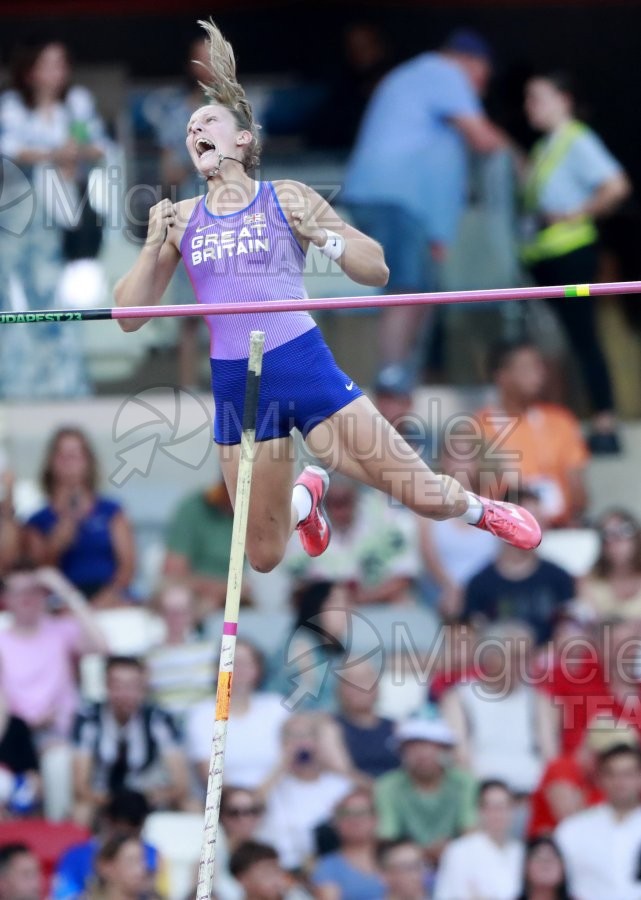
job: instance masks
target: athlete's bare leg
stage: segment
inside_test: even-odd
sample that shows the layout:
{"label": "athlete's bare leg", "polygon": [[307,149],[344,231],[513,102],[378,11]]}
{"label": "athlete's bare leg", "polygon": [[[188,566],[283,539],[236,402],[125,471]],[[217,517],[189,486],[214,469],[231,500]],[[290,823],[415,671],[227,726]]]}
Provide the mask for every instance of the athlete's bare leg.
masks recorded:
{"label": "athlete's bare leg", "polygon": [[522,549],[534,549],[541,542],[541,528],[530,512],[514,504],[481,498],[465,491],[461,484],[451,477],[435,474],[380,414],[369,399],[363,395],[314,428],[308,436],[307,442],[311,449],[325,465],[381,490],[423,517],[437,519],[465,516],[465,520]]}
{"label": "athlete's bare leg", "polygon": [[444,519],[461,515],[468,509],[469,499],[463,487],[452,478],[434,473],[418,455],[380,414],[372,402],[366,396],[361,396],[318,425],[308,434],[307,443],[310,449],[327,468],[336,470],[388,494],[422,516],[434,519]]}
{"label": "athlete's bare leg", "polygon": [[[326,468],[333,469],[386,493],[421,516],[438,520],[465,515],[470,505],[470,497],[461,484],[451,477],[435,474],[377,410],[369,399],[362,396],[312,429],[307,438],[309,448]],[[252,567],[260,572],[270,571],[282,560],[289,538],[300,521],[292,501],[295,453],[291,437],[256,443],[246,548],[247,556]],[[490,507],[510,507],[510,511],[498,511],[499,523],[491,522],[482,526],[517,546],[532,548],[540,541],[540,529],[530,514],[510,504],[490,503]],[[220,447],[221,467],[232,502],[235,496],[241,445]],[[520,523],[522,533],[513,535],[515,517]],[[486,508],[486,500],[478,514],[497,516]],[[312,515],[318,515],[316,505]]]}
{"label": "athlete's bare leg", "polygon": [[[260,572],[268,572],[276,566],[282,558],[288,541],[297,523],[297,517],[292,505],[295,451],[292,438],[288,437],[256,442],[255,447],[246,546],[246,554],[252,568]],[[233,504],[235,500],[238,469],[241,452],[241,444],[235,445],[218,445],[222,473]]]}

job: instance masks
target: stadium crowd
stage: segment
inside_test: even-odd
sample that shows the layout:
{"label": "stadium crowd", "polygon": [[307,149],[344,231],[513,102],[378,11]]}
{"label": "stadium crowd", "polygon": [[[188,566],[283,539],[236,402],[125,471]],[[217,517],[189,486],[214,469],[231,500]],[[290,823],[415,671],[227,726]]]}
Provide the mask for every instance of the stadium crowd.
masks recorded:
{"label": "stadium crowd", "polygon": [[[327,553],[311,560],[293,540],[282,565],[288,592],[274,605],[287,616],[287,630],[262,643],[240,636],[236,649],[214,897],[218,900],[628,900],[641,897],[641,524],[622,501],[593,522],[586,477],[592,454],[621,451],[608,370],[596,332],[593,308],[584,297],[553,308],[581,366],[592,408],[589,435],[569,405],[548,402],[553,371],[541,347],[527,333],[486,348],[493,401],[439,437],[433,465],[486,495],[515,498],[544,524],[551,545],[570,531],[590,532],[598,546],[588,563],[566,550],[566,566],[540,552],[520,551],[460,522],[429,522],[336,475],[326,498],[334,533]],[[15,512],[11,464],[4,473],[0,515],[0,900],[145,900],[194,898],[213,730],[218,652],[215,627],[224,602],[232,523],[232,507],[222,482],[183,497],[167,524],[162,569],[150,597],[136,592],[136,535],[125,507],[103,485],[91,436],[80,426],[64,426],[50,435],[40,471],[41,506],[24,519]],[[395,67],[376,34],[360,28],[350,38],[349,110],[326,140],[356,142],[345,176],[344,202],[357,224],[384,244],[396,293],[434,288],[465,203],[466,149],[488,155],[512,147],[511,139],[487,118],[479,101],[491,72],[491,53],[479,35],[458,31],[438,50]],[[547,72],[527,82],[527,114],[546,138],[523,160],[528,266],[535,281],[593,281],[598,257],[596,221],[617,208],[630,191],[626,175],[596,135],[574,119],[574,92],[561,77]],[[51,168],[69,189],[85,191],[89,169],[107,153],[109,140],[89,92],[72,84],[65,47],[54,42],[15,53],[12,88],[0,96],[0,151],[39,178]],[[67,330],[54,324],[35,334],[25,327],[0,355],[5,397],[80,396],[89,391],[80,351]],[[409,412],[422,350],[414,341],[435,324],[397,309],[382,317],[377,406],[422,451],[430,426]],[[39,229],[37,216],[10,267],[30,307],[49,307],[63,267],[99,253],[100,226],[58,219],[55,229]],[[145,111],[157,134],[165,182],[182,191],[193,187],[177,132],[199,94],[193,71],[183,87],[151,96]],[[436,622],[431,647],[352,657],[353,619],[387,613],[399,624],[417,608]],[[193,327],[181,331],[181,379],[192,381]],[[121,652],[122,638],[144,615],[139,653]],[[248,579],[243,589],[243,612],[268,618]],[[30,265],[36,241],[45,273]],[[429,126],[410,115],[422,103]],[[389,159],[403,178],[391,184]]]}
{"label": "stadium crowd", "polygon": [[[641,828],[641,727],[638,664],[641,635],[639,612],[641,527],[631,514],[614,508],[598,522],[599,557],[580,578],[535,552],[520,551],[452,522],[429,524],[336,476],[326,499],[336,534],[324,556],[310,561],[293,542],[282,566],[289,572],[289,632],[271,654],[241,634],[237,645],[221,819],[223,838],[215,897],[405,898],[538,898],[538,878],[554,897],[633,896]],[[13,509],[10,477],[4,502],[0,656],[0,800],[0,897],[29,900],[50,891],[53,898],[175,896],[194,880],[214,721],[217,645],[212,635],[223,600],[222,578],[231,541],[231,508],[220,484],[184,498],[167,527],[164,571],[154,597],[140,597],[132,589],[137,551],[125,508],[102,493],[92,442],[80,428],[65,427],[52,435],[40,470],[44,506],[20,522]],[[351,617],[388,609],[399,623],[415,608],[429,608],[441,621],[426,655],[407,646],[405,674],[396,680],[392,701],[383,702],[384,681],[397,660],[354,655],[349,632]],[[524,471],[502,472],[478,455],[469,463],[469,434],[456,431],[439,455],[444,471],[464,459],[456,474],[472,487],[492,474],[499,489],[513,492],[555,533],[557,507],[547,508],[518,432]],[[557,462],[573,510],[587,501],[582,479],[589,454],[568,410],[549,410],[567,430]],[[510,371],[527,395],[528,377],[540,384],[540,356],[529,343],[496,348],[503,392],[510,395]],[[125,632],[142,611],[149,616],[143,654],[123,655],[111,619]],[[190,853],[175,855],[175,830],[191,827]],[[244,616],[261,613],[259,600],[246,588]]]}

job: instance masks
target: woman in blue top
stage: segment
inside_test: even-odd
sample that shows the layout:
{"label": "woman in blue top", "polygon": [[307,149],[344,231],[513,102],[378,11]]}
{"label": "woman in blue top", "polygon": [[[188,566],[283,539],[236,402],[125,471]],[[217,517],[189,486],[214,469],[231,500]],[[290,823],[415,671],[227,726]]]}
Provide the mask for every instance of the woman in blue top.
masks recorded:
{"label": "woman in blue top", "polygon": [[339,802],[335,809],[332,823],[339,841],[339,850],[320,857],[312,874],[316,900],[385,900],[386,890],[376,859],[377,831],[377,815],[371,790],[362,786],[354,789]]}
{"label": "woman in blue top", "polygon": [[[598,275],[598,234],[596,222],[614,211],[630,191],[630,184],[621,167],[594,132],[575,118],[575,97],[570,78],[562,72],[531,77],[526,86],[525,108],[530,124],[544,135],[531,152],[524,190],[524,241],[521,255],[538,284],[576,284],[596,282]],[[611,452],[617,449],[612,388],[605,358],[597,335],[594,299],[589,297],[549,301],[560,319],[580,364],[594,413],[591,449],[595,452]]]}
{"label": "woman in blue top", "polygon": [[26,525],[27,553],[36,565],[55,565],[96,606],[112,606],[121,602],[134,574],[135,560],[133,531],[120,505],[97,494],[97,460],[86,436],[80,429],[67,427],[56,431],[49,443],[41,477],[43,488],[48,498],[48,504],[29,519]]}

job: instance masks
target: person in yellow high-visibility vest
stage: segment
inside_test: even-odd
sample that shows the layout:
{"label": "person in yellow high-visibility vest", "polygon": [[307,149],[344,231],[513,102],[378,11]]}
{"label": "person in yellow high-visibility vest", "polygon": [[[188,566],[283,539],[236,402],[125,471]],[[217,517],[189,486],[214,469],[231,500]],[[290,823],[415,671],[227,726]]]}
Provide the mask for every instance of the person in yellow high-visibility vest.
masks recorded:
{"label": "person in yellow high-visibility vest", "polygon": [[[530,77],[525,90],[525,110],[531,126],[544,133],[530,154],[523,192],[523,220],[521,256],[538,284],[563,284],[592,283],[597,279],[598,259],[598,220],[612,213],[631,191],[630,183],[621,166],[591,129],[574,117],[575,95],[570,78],[562,72]],[[580,365],[593,410],[592,432],[589,443],[593,452],[615,452],[619,450],[610,377],[596,329],[594,299],[589,297],[550,301],[562,324]]]}

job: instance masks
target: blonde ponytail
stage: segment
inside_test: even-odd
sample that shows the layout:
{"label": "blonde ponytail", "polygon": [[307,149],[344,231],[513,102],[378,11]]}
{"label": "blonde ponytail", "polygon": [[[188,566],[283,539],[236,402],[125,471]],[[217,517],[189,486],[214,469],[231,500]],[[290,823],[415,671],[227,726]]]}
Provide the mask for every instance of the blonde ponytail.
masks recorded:
{"label": "blonde ponytail", "polygon": [[244,147],[243,165],[247,171],[254,168],[260,163],[260,150],[259,125],[254,122],[253,111],[243,88],[237,80],[235,56],[231,44],[226,40],[211,18],[209,21],[199,20],[198,24],[205,30],[209,47],[209,57],[208,80],[200,83],[208,100],[214,104],[218,104],[226,108],[233,114],[240,129],[249,131],[252,136],[251,142]]}

